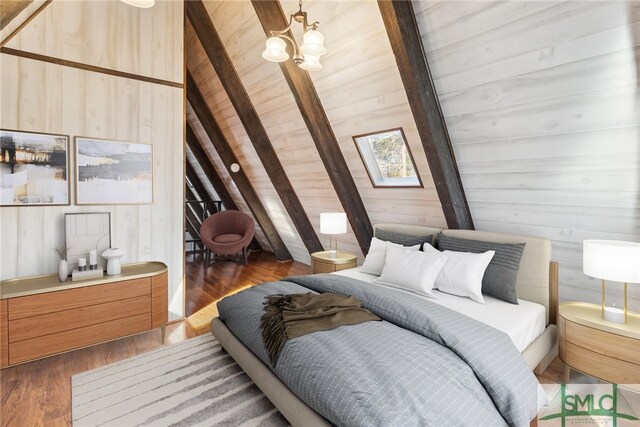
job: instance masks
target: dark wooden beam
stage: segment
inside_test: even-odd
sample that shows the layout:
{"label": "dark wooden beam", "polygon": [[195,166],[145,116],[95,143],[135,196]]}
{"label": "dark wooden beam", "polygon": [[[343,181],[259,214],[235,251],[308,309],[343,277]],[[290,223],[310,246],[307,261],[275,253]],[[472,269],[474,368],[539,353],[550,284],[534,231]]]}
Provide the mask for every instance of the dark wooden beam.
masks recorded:
{"label": "dark wooden beam", "polygon": [[[309,74],[297,66],[291,60],[280,63],[281,69],[294,97],[324,165],[361,248],[364,254],[367,253],[373,233],[373,228],[355,183],[345,160]],[[279,0],[252,0],[252,4],[267,36],[270,30],[286,28],[288,21],[283,12]],[[289,36],[293,37],[289,31]]]}
{"label": "dark wooden beam", "polygon": [[[230,193],[227,189],[223,181],[205,151],[195,133],[187,121],[185,128],[187,145],[193,154],[196,160],[205,173],[226,210],[239,210],[239,209]],[[256,238],[254,238],[251,245],[251,250],[262,250],[262,247]],[[262,225],[258,224],[259,228]]]}
{"label": "dark wooden beam", "polygon": [[1,53],[28,59],[49,63],[78,69],[93,72],[145,82],[173,87],[183,89],[183,83],[150,77],[112,69],[63,59],[31,52],[23,51],[16,49],[5,47],[0,47],[0,53]]}
{"label": "dark wooden beam", "polygon": [[218,76],[248,135],[263,166],[309,253],[322,251],[323,247],[279,159],[267,133],[249,96],[214,26],[202,1],[198,0],[185,1],[186,14],[195,32]]}
{"label": "dark wooden beam", "polygon": [[[209,194],[205,186],[200,179],[197,174],[195,170],[188,160],[186,163],[186,176],[200,198],[200,200],[207,201],[212,201],[214,200]],[[218,211],[218,210],[214,203],[211,204],[214,213]]]}
{"label": "dark wooden beam", "polygon": [[224,182],[218,173],[192,128],[188,122],[186,124],[186,141],[189,148],[193,154],[196,160],[203,170],[226,209],[231,210],[239,210],[230,193],[226,188]]}
{"label": "dark wooden beam", "polygon": [[473,229],[474,225],[464,191],[445,121],[443,117],[427,61],[411,1],[400,1],[378,0],[378,4],[397,64],[420,137],[425,151],[429,166],[442,207],[449,228]]}
{"label": "dark wooden beam", "polygon": [[[232,149],[221,130],[200,91],[189,72],[187,72],[187,97],[188,101],[229,173],[256,220],[263,231],[277,258],[282,261],[292,259],[291,255],[276,229],[264,206],[243,169],[236,172],[231,171],[231,165],[239,162]],[[189,141],[189,128],[187,128],[187,141]],[[196,158],[205,153],[197,154]]]}
{"label": "dark wooden beam", "polygon": [[203,205],[200,203],[186,203],[187,201],[191,202],[192,201],[200,200],[196,196],[192,188],[187,183],[185,186],[185,196],[186,210],[189,210],[195,214],[198,219],[198,228],[203,221],[206,214]]}

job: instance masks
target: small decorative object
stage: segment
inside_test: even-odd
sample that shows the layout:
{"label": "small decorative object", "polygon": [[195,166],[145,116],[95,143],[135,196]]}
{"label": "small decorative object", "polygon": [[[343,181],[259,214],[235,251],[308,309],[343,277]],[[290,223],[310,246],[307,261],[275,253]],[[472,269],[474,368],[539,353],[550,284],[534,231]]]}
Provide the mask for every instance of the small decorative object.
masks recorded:
{"label": "small decorative object", "polygon": [[240,167],[238,163],[232,163],[230,166],[230,170],[235,173],[239,172],[240,171]]}
{"label": "small decorative object", "polygon": [[153,200],[153,165],[152,144],[119,142],[115,141],[76,137],[75,143],[76,161],[76,204],[151,204]]}
{"label": "small decorative object", "polygon": [[96,249],[92,249],[89,254],[90,256],[90,264],[89,266],[90,270],[97,270],[98,267],[97,262],[97,251]]}
{"label": "small decorative object", "polygon": [[[330,247],[328,254],[329,258],[337,258],[337,238],[331,238],[333,236],[339,234],[345,234],[347,231],[347,218],[345,213],[320,213],[320,233],[330,235]],[[335,246],[331,243],[334,242]]]}
{"label": "small decorative object", "polygon": [[64,283],[67,279],[69,274],[68,264],[66,260],[67,254],[67,249],[66,245],[61,247],[55,248],[55,250],[61,259],[59,265],[58,270],[59,280]]}
{"label": "small decorative object", "polygon": [[86,269],[86,258],[79,258],[78,261],[78,270],[81,271],[85,271]]}
{"label": "small decorative object", "polygon": [[[615,323],[627,323],[627,291],[628,283],[640,283],[640,243],[623,241],[601,240],[584,240],[583,245],[583,273],[589,276],[601,279],[602,300],[601,304],[602,318]],[[624,283],[623,293],[624,309],[613,307],[607,307],[605,303],[606,299],[605,280],[620,282]]]}
{"label": "small decorative object", "polygon": [[0,206],[6,206],[69,205],[69,167],[68,152],[69,136],[8,130],[2,129],[0,133]]}
{"label": "small decorative object", "polygon": [[[65,213],[65,241],[67,246],[74,249],[69,250],[66,258],[68,262],[70,272],[78,268],[78,259],[95,250],[96,256],[97,270],[103,271],[106,267],[106,260],[98,255],[107,249],[111,246],[110,225],[110,213],[106,212],[93,212],[89,213]],[[89,254],[90,264],[93,262]]]}
{"label": "small decorative object", "polygon": [[110,248],[103,252],[101,256],[107,259],[107,275],[116,275],[121,273],[121,266],[120,259],[124,254],[124,252],[118,248]]}

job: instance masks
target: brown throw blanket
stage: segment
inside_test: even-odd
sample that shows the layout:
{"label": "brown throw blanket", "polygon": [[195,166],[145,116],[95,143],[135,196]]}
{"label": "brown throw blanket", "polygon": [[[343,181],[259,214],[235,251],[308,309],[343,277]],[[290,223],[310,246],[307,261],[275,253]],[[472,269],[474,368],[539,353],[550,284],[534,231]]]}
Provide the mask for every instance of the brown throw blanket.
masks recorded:
{"label": "brown throw blanket", "polygon": [[262,336],[272,364],[275,368],[280,350],[287,340],[302,336],[313,332],[329,330],[344,325],[351,325],[373,320],[381,319],[365,309],[361,308],[361,301],[352,296],[347,297],[329,293],[318,294],[306,293],[307,294],[268,295],[264,304],[266,313],[261,317]]}

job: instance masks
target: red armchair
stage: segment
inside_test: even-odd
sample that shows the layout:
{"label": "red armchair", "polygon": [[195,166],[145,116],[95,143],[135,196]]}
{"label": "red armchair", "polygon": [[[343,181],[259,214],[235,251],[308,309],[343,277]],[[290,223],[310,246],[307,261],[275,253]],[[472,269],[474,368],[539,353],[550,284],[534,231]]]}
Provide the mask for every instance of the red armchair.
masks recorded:
{"label": "red armchair", "polygon": [[216,213],[207,218],[202,224],[200,228],[200,237],[202,241],[207,248],[206,261],[207,267],[211,261],[211,256],[212,252],[214,256],[214,263],[216,259],[231,260],[241,260],[246,264],[249,251],[249,246],[254,236],[255,230],[255,223],[251,217],[239,211],[233,210],[229,210]]}

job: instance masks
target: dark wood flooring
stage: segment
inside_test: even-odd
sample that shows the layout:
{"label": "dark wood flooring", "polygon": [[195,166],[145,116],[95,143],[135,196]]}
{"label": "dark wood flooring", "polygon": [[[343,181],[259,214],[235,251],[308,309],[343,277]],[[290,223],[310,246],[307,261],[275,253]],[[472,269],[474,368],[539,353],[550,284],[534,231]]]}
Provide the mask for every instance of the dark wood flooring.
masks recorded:
{"label": "dark wood flooring", "polygon": [[[84,371],[92,369],[152,350],[161,346],[160,331],[156,330],[9,368],[0,371],[0,426],[71,426],[71,376]],[[249,265],[244,265],[230,262],[218,263],[204,269],[202,257],[188,257],[186,267],[186,320],[167,325],[167,343],[174,343],[209,332],[211,318],[217,314],[216,302],[225,296],[259,283],[275,280],[292,275],[310,274],[309,266],[295,262],[279,263],[270,252],[256,252],[251,254]],[[539,379],[544,383],[560,383],[562,364],[556,359],[551,366]]]}

